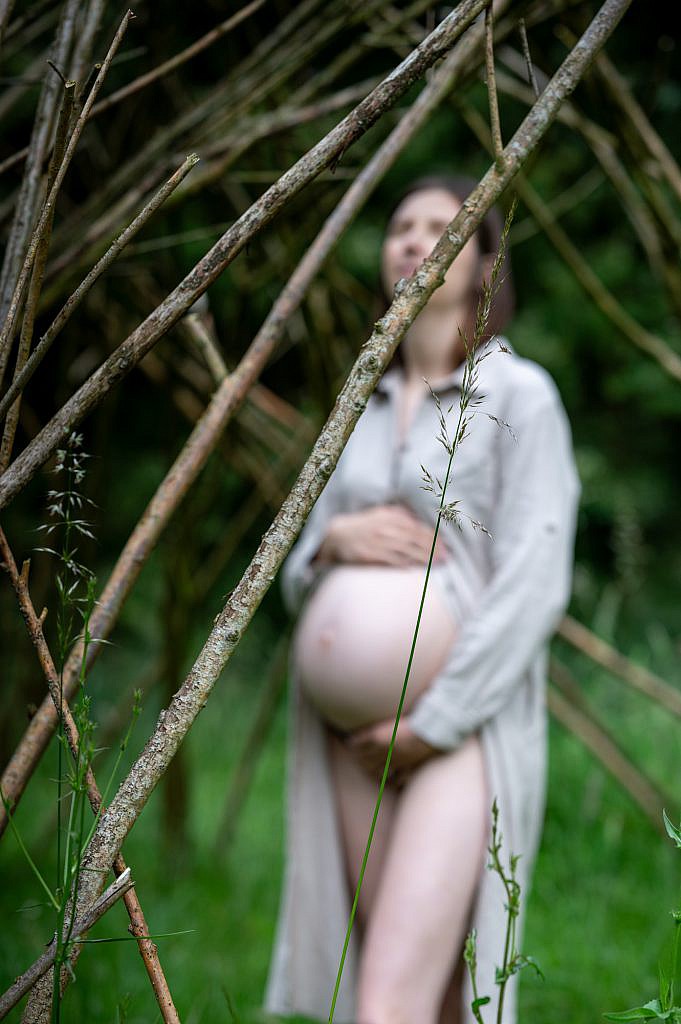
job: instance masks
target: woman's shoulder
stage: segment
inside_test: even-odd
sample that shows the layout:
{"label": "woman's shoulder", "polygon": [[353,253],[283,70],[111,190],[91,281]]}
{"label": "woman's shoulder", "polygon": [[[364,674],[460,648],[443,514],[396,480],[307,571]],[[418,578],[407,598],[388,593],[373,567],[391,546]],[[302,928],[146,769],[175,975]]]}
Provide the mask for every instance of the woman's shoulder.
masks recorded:
{"label": "woman's shoulder", "polygon": [[532,360],[517,354],[505,338],[499,337],[491,339],[479,367],[479,385],[483,393],[493,395],[502,402],[507,410],[513,409],[526,415],[537,409],[547,406],[562,408],[562,402],[554,380],[544,367]]}

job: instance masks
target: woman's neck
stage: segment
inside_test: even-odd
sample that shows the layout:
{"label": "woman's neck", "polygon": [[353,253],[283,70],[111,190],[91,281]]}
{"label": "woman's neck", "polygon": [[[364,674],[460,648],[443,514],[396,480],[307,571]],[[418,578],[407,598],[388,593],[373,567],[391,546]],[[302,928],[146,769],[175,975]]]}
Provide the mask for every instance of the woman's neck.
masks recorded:
{"label": "woman's neck", "polygon": [[423,309],[409,329],[401,346],[403,357],[404,371],[407,382],[426,379],[431,383],[448,375],[461,363],[465,355],[463,343],[458,330],[458,325],[465,323],[467,311],[463,309],[453,313],[451,307],[442,311],[427,307]]}

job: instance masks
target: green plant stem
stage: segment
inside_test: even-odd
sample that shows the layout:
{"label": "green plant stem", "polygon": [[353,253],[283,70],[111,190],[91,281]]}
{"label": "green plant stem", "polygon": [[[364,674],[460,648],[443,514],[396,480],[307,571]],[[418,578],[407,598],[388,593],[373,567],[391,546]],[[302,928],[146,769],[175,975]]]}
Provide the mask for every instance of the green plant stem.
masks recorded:
{"label": "green plant stem", "polygon": [[499,995],[497,1011],[497,1024],[502,1024],[505,994],[507,983],[509,978],[508,969],[510,954],[513,947],[514,915],[511,904],[511,897],[509,890],[501,865],[499,863],[499,870],[509,901],[507,912],[508,913],[504,949],[502,965],[502,979],[499,990]]}

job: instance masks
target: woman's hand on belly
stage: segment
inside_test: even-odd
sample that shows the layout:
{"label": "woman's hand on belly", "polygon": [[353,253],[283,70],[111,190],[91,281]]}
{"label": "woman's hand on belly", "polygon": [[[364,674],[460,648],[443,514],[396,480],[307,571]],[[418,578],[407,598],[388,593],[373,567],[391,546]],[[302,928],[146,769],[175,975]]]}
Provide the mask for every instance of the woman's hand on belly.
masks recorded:
{"label": "woman's hand on belly", "polygon": [[[366,771],[380,779],[383,772],[394,726],[394,720],[389,719],[358,730],[350,734],[345,741],[349,749],[353,751]],[[391,760],[390,775],[399,781],[399,777],[408,773],[426,760],[441,752],[414,734],[409,724],[409,720],[406,716],[400,720]]]}
{"label": "woman's hand on belly", "polygon": [[[400,567],[426,564],[430,555],[434,531],[403,505],[380,505],[355,513],[335,516],[330,520],[326,535],[317,555],[317,560],[360,564],[375,564]],[[438,539],[434,557],[434,561],[441,561],[447,556],[444,544]]]}

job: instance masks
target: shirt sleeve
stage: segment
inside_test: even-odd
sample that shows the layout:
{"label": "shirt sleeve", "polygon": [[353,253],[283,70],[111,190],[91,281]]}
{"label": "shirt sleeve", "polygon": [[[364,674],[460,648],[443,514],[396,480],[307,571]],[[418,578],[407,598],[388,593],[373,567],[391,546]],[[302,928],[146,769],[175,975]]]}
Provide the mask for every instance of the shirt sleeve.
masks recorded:
{"label": "shirt sleeve", "polygon": [[501,710],[554,630],[567,605],[571,588],[574,534],[579,485],[574,463],[568,422],[557,395],[550,392],[526,409],[521,425],[516,426],[517,441],[505,434],[501,442],[500,487],[492,522],[492,566],[489,580],[470,619],[462,626],[444,668],[414,706],[408,721],[420,738],[440,749],[453,749]]}

